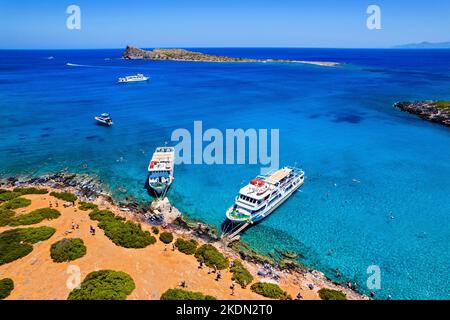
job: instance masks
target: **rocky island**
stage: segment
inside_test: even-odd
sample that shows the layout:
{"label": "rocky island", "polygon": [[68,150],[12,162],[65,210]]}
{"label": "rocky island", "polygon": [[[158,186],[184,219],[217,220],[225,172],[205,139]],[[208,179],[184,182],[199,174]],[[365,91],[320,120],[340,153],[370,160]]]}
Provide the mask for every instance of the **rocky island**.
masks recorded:
{"label": "rocky island", "polygon": [[181,49],[164,49],[158,48],[151,50],[145,50],[131,46],[127,46],[122,56],[125,59],[131,59],[166,60],[196,62],[256,62],[265,63],[269,62],[288,63],[299,63],[330,67],[335,67],[341,63],[336,62],[314,61],[295,60],[277,59],[264,59],[242,58],[231,57],[207,54]]}
{"label": "rocky island", "polygon": [[450,101],[417,101],[415,102],[397,102],[393,106],[401,110],[418,116],[423,119],[433,122],[441,124],[446,126],[450,126]]}

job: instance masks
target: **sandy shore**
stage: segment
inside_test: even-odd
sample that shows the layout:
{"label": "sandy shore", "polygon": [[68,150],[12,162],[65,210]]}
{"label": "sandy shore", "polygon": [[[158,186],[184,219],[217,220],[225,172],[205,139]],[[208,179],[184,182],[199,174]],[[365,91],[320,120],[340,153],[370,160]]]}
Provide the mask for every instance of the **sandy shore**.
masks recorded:
{"label": "sandy shore", "polygon": [[[14,280],[15,288],[8,299],[66,299],[70,291],[66,284],[70,276],[67,272],[69,266],[74,265],[80,268],[82,280],[90,272],[102,269],[110,269],[127,272],[135,281],[137,287],[127,299],[158,299],[165,290],[177,287],[181,281],[185,281],[188,290],[199,291],[223,299],[264,299],[263,297],[252,292],[248,286],[245,290],[237,286],[234,296],[230,294],[231,274],[228,270],[222,272],[223,278],[219,281],[215,281],[214,274],[208,274],[208,268],[199,269],[195,257],[186,255],[159,241],[155,244],[142,249],[128,249],[117,246],[104,235],[103,231],[97,227],[97,222],[90,219],[88,215],[89,211],[82,211],[74,207],[64,208],[63,201],[47,195],[28,195],[22,196],[33,201],[30,206],[16,210],[17,214],[26,213],[39,208],[49,207],[50,202],[55,209],[57,202],[61,217],[50,221],[45,220],[29,227],[48,226],[56,228],[56,233],[48,240],[35,244],[32,252],[19,260],[0,266],[0,278],[10,277]],[[304,299],[319,299],[317,291],[324,287],[345,291],[349,299],[363,299],[363,297],[350,290],[334,285],[318,272],[278,270],[280,278],[277,283],[294,298],[300,291]],[[68,263],[54,263],[50,257],[50,245],[65,237],[75,237],[83,239],[88,251],[84,257]],[[102,209],[108,209],[131,220],[138,220],[132,211],[124,212],[101,196],[94,201]],[[256,281],[274,282],[272,279],[265,279],[256,275],[259,265],[243,261],[244,266],[254,275]],[[226,255],[234,260],[239,255],[219,242],[213,243]],[[175,237],[192,238],[191,233],[166,226],[173,232]],[[80,228],[66,235],[66,231],[71,231],[72,222],[78,224]],[[96,236],[91,235],[88,230],[91,225],[96,227]],[[143,230],[151,230],[151,225],[142,224]],[[13,227],[0,227],[0,233]],[[308,284],[314,284],[314,289],[309,289]],[[200,243],[204,243],[202,239],[197,239]]]}

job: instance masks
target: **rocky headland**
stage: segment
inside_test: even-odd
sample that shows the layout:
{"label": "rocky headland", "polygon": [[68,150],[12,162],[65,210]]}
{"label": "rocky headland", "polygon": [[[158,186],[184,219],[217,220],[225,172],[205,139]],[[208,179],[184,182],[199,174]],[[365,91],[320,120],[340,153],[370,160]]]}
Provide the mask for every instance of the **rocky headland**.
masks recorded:
{"label": "rocky headland", "polygon": [[263,59],[241,58],[223,56],[207,54],[181,49],[164,49],[158,48],[151,50],[145,50],[131,46],[127,46],[122,56],[125,59],[135,60],[136,59],[159,60],[185,61],[192,62],[254,62],[265,63],[269,62],[282,63],[298,63],[307,64],[330,67],[334,67],[341,64],[337,62],[315,61],[294,60],[278,59]]}
{"label": "rocky headland", "polygon": [[414,102],[397,102],[393,106],[401,110],[415,115],[423,119],[433,122],[441,124],[446,126],[450,126],[450,101],[416,101]]}
{"label": "rocky headland", "polygon": [[[242,242],[225,243],[220,240],[217,230],[203,223],[188,220],[174,207],[165,199],[148,204],[131,199],[119,202],[112,198],[107,187],[102,184],[100,180],[95,177],[84,174],[75,174],[63,172],[37,177],[13,177],[0,179],[0,189],[12,190],[18,187],[29,187],[33,186],[39,188],[45,187],[53,191],[66,191],[77,195],[80,201],[86,201],[94,203],[102,209],[107,209],[122,217],[142,224],[144,230],[151,230],[151,226],[157,226],[179,237],[194,239],[200,243],[210,243],[231,259],[241,259],[253,274],[262,279],[272,282],[279,283],[294,297],[296,293],[300,291],[306,299],[319,299],[317,291],[321,288],[328,288],[344,292],[348,299],[368,299],[367,297],[358,293],[342,284],[336,283],[329,279],[322,273],[302,265],[292,258],[277,259],[261,255]],[[158,259],[163,259],[158,263],[164,266],[165,260],[160,255],[168,255],[169,250],[164,249],[162,245],[157,250]],[[69,206],[66,210],[72,210],[67,219],[81,219],[80,212]],[[246,299],[255,299],[250,293],[243,291],[238,297]],[[49,200],[46,195],[36,195],[36,200],[45,203]],[[111,249],[109,254],[114,255],[120,253],[120,250]],[[220,289],[226,293],[217,292],[218,296],[226,297],[227,291]],[[180,264],[175,264],[170,267],[180,268]],[[195,260],[190,262],[196,270]],[[88,220],[82,223],[93,224]],[[119,259],[113,263],[122,263]],[[82,230],[89,228],[83,225]],[[139,295],[133,298],[143,298]],[[267,272],[260,274],[261,270]]]}

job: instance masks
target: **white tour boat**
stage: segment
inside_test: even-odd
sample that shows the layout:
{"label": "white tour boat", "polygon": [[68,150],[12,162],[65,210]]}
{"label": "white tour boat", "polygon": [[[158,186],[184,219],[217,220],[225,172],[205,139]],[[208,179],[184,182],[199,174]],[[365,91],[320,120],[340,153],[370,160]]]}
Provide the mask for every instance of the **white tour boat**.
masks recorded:
{"label": "white tour boat", "polygon": [[124,77],[120,77],[118,80],[118,84],[119,83],[137,82],[146,81],[150,79],[150,77],[145,76],[142,74],[136,74],[138,75],[133,75]]}
{"label": "white tour boat", "polygon": [[163,197],[169,188],[174,179],[173,175],[174,171],[174,167],[175,151],[173,147],[158,147],[155,151],[149,164],[148,169],[149,174],[148,181],[149,187],[153,190],[157,197]]}
{"label": "white tour boat", "polygon": [[252,180],[245,186],[241,189],[235,200],[235,204],[227,210],[226,215],[227,219],[234,223],[241,224],[255,223],[265,218],[293,194],[304,182],[304,172],[300,169],[292,167],[284,167],[284,168],[271,172],[265,175],[261,175]]}

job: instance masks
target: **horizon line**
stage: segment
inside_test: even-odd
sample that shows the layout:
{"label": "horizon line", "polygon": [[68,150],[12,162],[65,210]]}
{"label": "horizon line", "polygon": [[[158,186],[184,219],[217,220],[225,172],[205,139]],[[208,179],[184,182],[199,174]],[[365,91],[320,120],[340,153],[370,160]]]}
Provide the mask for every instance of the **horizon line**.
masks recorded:
{"label": "horizon line", "polygon": [[146,46],[141,46],[127,45],[123,47],[109,47],[87,48],[0,48],[1,51],[28,50],[44,51],[45,50],[124,50],[127,46],[131,46],[142,49],[156,49],[154,48],[169,49],[183,48],[194,49],[215,49],[213,48],[222,49],[321,49],[346,50],[350,49],[361,50],[384,50],[388,49],[399,50],[449,50],[450,48],[411,48],[405,47],[405,48],[393,46],[389,47],[324,47],[282,46],[154,46],[150,47]]}

